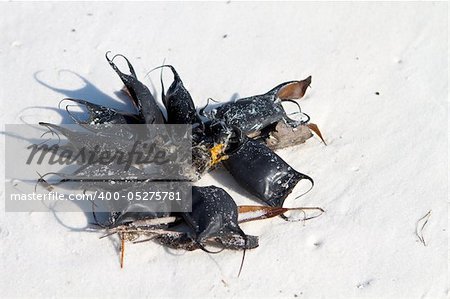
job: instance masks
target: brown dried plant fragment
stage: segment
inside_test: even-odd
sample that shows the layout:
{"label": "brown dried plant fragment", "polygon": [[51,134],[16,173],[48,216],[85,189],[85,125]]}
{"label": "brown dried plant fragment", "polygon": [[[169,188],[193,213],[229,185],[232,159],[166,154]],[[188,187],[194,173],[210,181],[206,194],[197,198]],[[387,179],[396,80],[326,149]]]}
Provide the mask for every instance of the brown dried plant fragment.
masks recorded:
{"label": "brown dried plant fragment", "polygon": [[324,144],[327,145],[317,125],[313,123],[309,123],[308,125],[307,123],[308,128],[312,131],[317,134]]}
{"label": "brown dried plant fragment", "polygon": [[[301,220],[306,221],[320,216],[324,211],[321,207],[309,207],[287,208],[280,207],[260,206],[255,206],[245,205],[238,207],[239,215],[239,223],[243,223],[252,221],[256,220],[260,220],[264,219],[271,218],[282,215],[289,211],[301,211],[305,216],[303,219],[299,219],[295,221]],[[306,215],[306,211],[314,211],[319,212],[319,214],[311,216]],[[286,220],[290,220],[290,219],[286,217]]]}
{"label": "brown dried plant fragment", "polygon": [[305,79],[301,81],[297,81],[290,83],[287,84],[280,89],[277,94],[277,97],[282,100],[299,99],[303,97],[308,87],[310,86],[312,77],[310,76]]}

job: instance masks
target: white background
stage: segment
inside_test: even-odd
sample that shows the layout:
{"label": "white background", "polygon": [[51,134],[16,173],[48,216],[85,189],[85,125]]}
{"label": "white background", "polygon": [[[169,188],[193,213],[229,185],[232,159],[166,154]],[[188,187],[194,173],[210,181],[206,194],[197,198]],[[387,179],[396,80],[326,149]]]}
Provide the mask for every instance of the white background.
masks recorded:
{"label": "white background", "polygon": [[[208,97],[227,102],[236,92],[242,97],[265,92],[281,82],[313,76],[312,87],[301,101],[302,108],[323,131],[328,147],[314,137],[305,144],[279,152],[294,168],[313,177],[317,183],[312,191],[289,205],[320,206],[326,209],[326,214],[305,224],[274,219],[241,225],[246,233],[260,236],[260,247],[248,252],[241,277],[236,278],[242,253],[226,251],[215,255],[167,250],[152,242],[127,246],[125,269],[120,270],[116,239],[98,239],[101,233],[85,233],[86,217],[80,213],[6,213],[0,206],[1,296],[59,297],[64,296],[123,297],[195,297],[224,296],[308,298],[443,298],[449,295],[447,272],[447,207],[448,25],[448,3],[260,3],[108,3],[93,3],[0,3],[1,118],[4,123],[14,123],[46,121],[61,123],[61,116],[54,111],[60,99],[71,96],[122,108],[123,102],[113,102],[123,84],[103,58],[107,50],[126,55],[133,63],[139,77],[150,85],[145,73],[165,60],[176,67],[198,106],[204,105]],[[256,204],[222,169],[199,183],[224,186],[239,204]],[[433,214],[423,232],[428,246],[423,246],[415,235],[416,222],[431,209]],[[90,81],[84,83],[75,73]],[[54,88],[45,87],[39,80]]]}

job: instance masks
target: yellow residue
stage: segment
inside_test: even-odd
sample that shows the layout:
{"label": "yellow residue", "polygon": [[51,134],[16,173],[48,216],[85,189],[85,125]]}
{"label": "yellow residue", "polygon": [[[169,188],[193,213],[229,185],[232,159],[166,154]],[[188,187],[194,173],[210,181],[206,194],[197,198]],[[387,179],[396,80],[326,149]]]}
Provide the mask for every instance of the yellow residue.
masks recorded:
{"label": "yellow residue", "polygon": [[223,144],[219,144],[210,149],[211,157],[210,166],[213,166],[224,160],[225,160],[229,157],[226,155],[224,155],[224,151],[225,145]]}

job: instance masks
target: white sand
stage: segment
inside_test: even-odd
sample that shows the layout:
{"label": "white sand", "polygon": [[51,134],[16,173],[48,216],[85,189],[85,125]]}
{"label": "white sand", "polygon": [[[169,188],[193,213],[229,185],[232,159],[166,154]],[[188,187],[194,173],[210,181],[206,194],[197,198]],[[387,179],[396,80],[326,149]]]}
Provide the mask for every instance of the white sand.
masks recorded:
{"label": "white sand", "polygon": [[[104,60],[106,50],[128,55],[140,77],[163,61],[175,65],[199,107],[209,98],[228,101],[237,91],[242,97],[264,92],[284,81],[313,76],[312,88],[301,102],[302,108],[320,127],[328,143],[326,147],[315,137],[302,145],[279,152],[295,169],[314,177],[317,185],[310,193],[290,205],[320,206],[326,209],[326,214],[305,224],[288,223],[278,218],[242,225],[246,233],[260,235],[260,247],[248,252],[241,277],[236,278],[242,253],[226,251],[216,255],[168,250],[151,242],[127,247],[125,269],[119,269],[117,244],[81,230],[87,224],[83,213],[5,213],[2,203],[0,218],[1,265],[0,297],[61,297],[65,296],[120,297],[216,297],[383,298],[442,298],[449,295],[448,278],[447,186],[448,46],[448,3],[218,3],[65,3],[0,3],[1,117],[4,123],[21,123],[21,115],[29,122],[46,121],[60,123],[59,114],[47,109],[22,110],[30,106],[56,107],[61,98],[71,96],[104,103],[121,88],[121,81]],[[255,204],[223,170],[201,181],[223,186],[242,204]],[[431,209],[432,213],[424,232],[427,247],[423,246],[415,235],[416,222]],[[95,88],[77,91],[84,83],[74,75],[58,70],[70,70],[86,78]],[[39,84],[33,76],[40,71],[37,78],[52,86],[73,90],[64,94]],[[118,101],[114,106],[123,107]]]}

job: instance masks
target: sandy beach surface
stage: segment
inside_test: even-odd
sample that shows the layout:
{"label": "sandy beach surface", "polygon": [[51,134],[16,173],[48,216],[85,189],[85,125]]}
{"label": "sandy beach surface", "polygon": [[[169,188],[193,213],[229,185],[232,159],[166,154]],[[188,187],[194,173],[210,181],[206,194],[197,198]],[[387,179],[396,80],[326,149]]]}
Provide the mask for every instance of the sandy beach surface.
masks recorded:
{"label": "sandy beach surface", "polygon": [[[314,136],[304,144],[278,151],[292,167],[315,178],[315,188],[306,195],[285,204],[292,206],[321,206],[327,211],[323,216],[307,222],[287,222],[277,218],[241,225],[245,233],[260,236],[260,248],[248,251],[241,276],[237,278],[242,252],[224,251],[213,256],[201,251],[189,252],[170,250],[151,242],[127,246],[125,268],[120,270],[117,238],[99,239],[101,232],[86,232],[87,220],[84,213],[10,213],[0,204],[0,297],[60,298],[65,297],[188,297],[381,298],[445,298],[449,296],[448,269],[448,4],[444,2],[409,3],[405,2],[362,3],[358,2],[230,2],[159,3],[84,2],[70,3],[0,3],[1,118],[3,132],[6,124],[36,123],[42,121],[62,123],[62,115],[54,109],[62,98],[73,97],[126,109],[118,96],[122,83],[103,57],[107,50],[127,55],[143,83],[159,90],[158,71],[145,78],[148,71],[164,62],[175,65],[198,108],[204,106],[208,98],[223,102],[268,91],[281,82],[303,79],[312,74],[312,85],[305,98],[299,101],[302,108],[321,129],[328,146]],[[225,188],[239,204],[258,204],[222,168],[201,179],[200,186],[213,184]],[[416,236],[417,222],[431,210],[431,215],[423,231],[426,247]],[[4,137],[1,137],[0,158],[5,162]],[[2,179],[5,182],[4,163],[0,163]],[[0,198],[5,199],[4,185],[0,186]]]}

